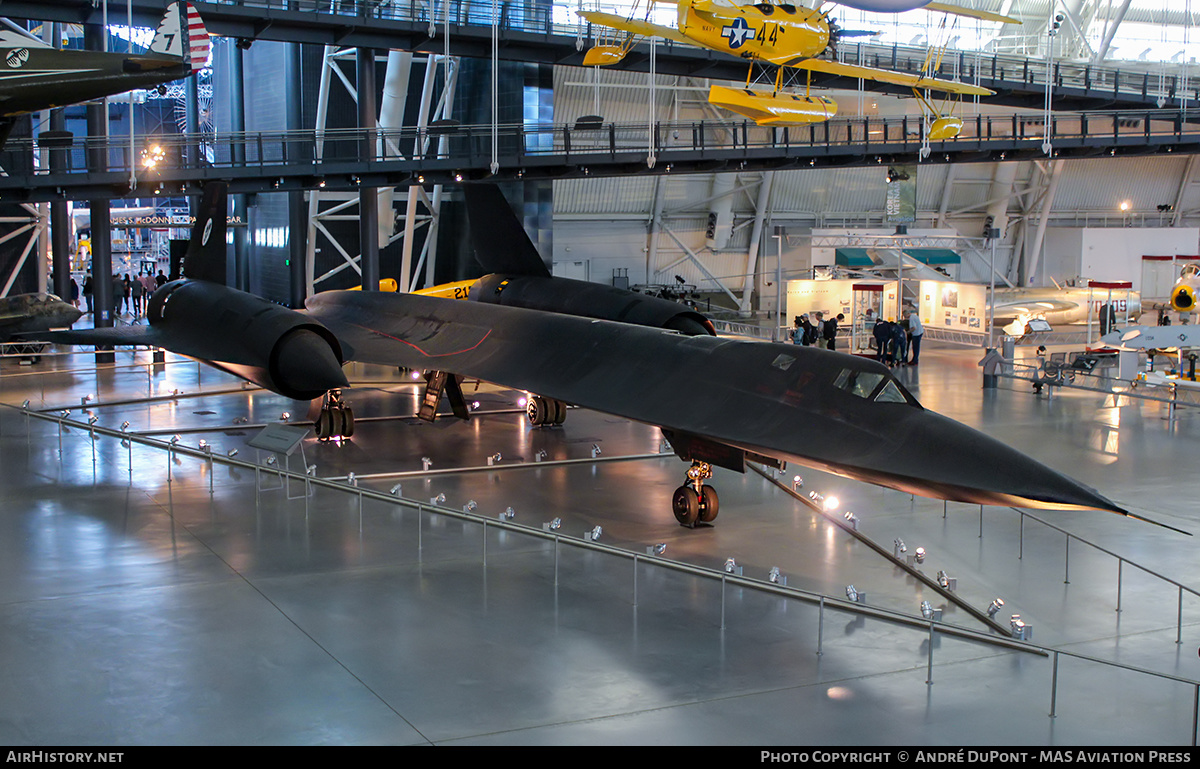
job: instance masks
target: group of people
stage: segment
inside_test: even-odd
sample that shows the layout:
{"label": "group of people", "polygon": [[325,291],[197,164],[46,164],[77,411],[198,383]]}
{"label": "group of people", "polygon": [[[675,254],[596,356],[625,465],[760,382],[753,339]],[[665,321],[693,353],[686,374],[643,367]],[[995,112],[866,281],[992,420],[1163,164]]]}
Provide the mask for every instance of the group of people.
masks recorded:
{"label": "group of people", "polygon": [[[116,315],[131,314],[137,318],[144,313],[143,305],[156,288],[167,282],[167,278],[160,269],[157,275],[153,276],[148,272],[133,276],[113,274],[112,281],[113,310]],[[95,285],[92,276],[89,272],[84,279],[81,293],[87,305],[86,313],[93,313],[93,300]]]}
{"label": "group of people", "polygon": [[794,327],[791,333],[792,343],[807,346],[816,346],[826,349],[835,350],[839,323],[844,321],[844,315],[840,313],[826,320],[822,311],[815,311],[811,320],[808,312],[794,318]]}
{"label": "group of people", "polygon": [[[891,367],[901,365],[915,365],[919,362],[920,349],[924,329],[916,309],[909,309],[907,320],[900,322],[887,321],[881,316],[876,319],[872,310],[867,310],[865,317],[866,327],[871,328],[877,360]],[[845,321],[844,315],[840,313],[826,320],[822,312],[818,311],[810,316],[807,312],[795,318],[791,336],[793,344],[809,346],[815,345],[826,349],[835,350],[839,324]]]}
{"label": "group of people", "polygon": [[920,349],[924,329],[916,309],[910,309],[906,321],[898,322],[885,319],[881,316],[876,319],[872,328],[872,336],[874,340],[877,360],[891,367],[903,365],[916,365],[919,360]]}

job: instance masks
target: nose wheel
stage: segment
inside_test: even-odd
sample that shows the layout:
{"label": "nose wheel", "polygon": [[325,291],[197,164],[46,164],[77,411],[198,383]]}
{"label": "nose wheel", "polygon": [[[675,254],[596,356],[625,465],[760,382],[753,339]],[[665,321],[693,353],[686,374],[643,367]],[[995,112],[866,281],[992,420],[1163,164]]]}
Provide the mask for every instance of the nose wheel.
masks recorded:
{"label": "nose wheel", "polygon": [[717,517],[719,510],[719,501],[717,493],[713,487],[704,485],[703,481],[712,477],[712,468],[708,463],[694,462],[687,472],[685,483],[674,491],[672,503],[673,512],[679,524],[693,529],[697,522],[711,523]]}

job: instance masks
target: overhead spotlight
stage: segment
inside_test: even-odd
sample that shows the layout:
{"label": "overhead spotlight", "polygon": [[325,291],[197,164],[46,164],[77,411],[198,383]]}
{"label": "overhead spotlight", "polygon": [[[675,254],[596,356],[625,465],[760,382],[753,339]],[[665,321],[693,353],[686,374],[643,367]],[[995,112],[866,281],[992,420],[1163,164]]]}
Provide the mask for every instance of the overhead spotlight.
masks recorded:
{"label": "overhead spotlight", "polygon": [[66,409],[61,411],[60,412],[60,418],[65,419],[71,414],[71,409]]}
{"label": "overhead spotlight", "polygon": [[402,491],[402,484],[397,482],[389,491],[390,494],[396,496],[400,496]]}
{"label": "overhead spotlight", "polygon": [[285,411],[280,414],[280,420],[285,422],[289,420],[291,416],[290,412]]}
{"label": "overhead spotlight", "polygon": [[272,455],[267,458],[267,464],[272,466],[276,464],[277,460],[275,456],[273,455]]}
{"label": "overhead spotlight", "polygon": [[793,477],[792,488],[793,492],[798,492],[803,486],[803,480],[801,476],[797,475]]}
{"label": "overhead spotlight", "polygon": [[994,598],[987,609],[988,618],[994,618],[997,612],[1003,607],[1005,602],[1000,598]]}
{"label": "overhead spotlight", "polygon": [[477,509],[477,504],[475,500],[469,500],[467,504],[463,506],[463,511],[468,513],[473,512]]}
{"label": "overhead spotlight", "polygon": [[417,180],[419,184],[423,184],[425,182],[425,178],[422,174],[418,174],[417,179]]}
{"label": "overhead spotlight", "polygon": [[119,428],[123,431],[127,430],[130,426],[130,422],[124,420]]}
{"label": "overhead spotlight", "polygon": [[814,490],[809,492],[809,499],[815,503],[819,505],[823,504],[824,500],[824,496]]}
{"label": "overhead spotlight", "polygon": [[1032,626],[1024,622],[1019,614],[1015,614],[1010,616],[1010,626],[1012,637],[1021,640],[1031,640],[1032,632]]}
{"label": "overhead spotlight", "polygon": [[592,541],[597,541],[602,534],[602,528],[598,525],[584,535]]}
{"label": "overhead spotlight", "polygon": [[925,559],[926,555],[926,550],[922,547],[918,547],[914,553],[914,558],[917,563],[923,563]]}
{"label": "overhead spotlight", "polygon": [[169,443],[173,446],[177,444],[181,439],[180,435],[176,434],[170,439]]}
{"label": "overhead spotlight", "polygon": [[858,519],[856,515],[849,511],[844,514],[844,518],[848,524],[856,531],[858,530]]}
{"label": "overhead spotlight", "polygon": [[841,505],[837,497],[827,497],[822,504],[825,511],[829,513]]}
{"label": "overhead spotlight", "polygon": [[[306,466],[305,471],[307,475],[311,477],[315,477],[317,470],[317,464]],[[351,474],[350,482],[353,482],[353,474]]]}
{"label": "overhead spotlight", "polygon": [[[357,486],[357,478],[354,472],[350,472],[347,477],[347,482],[351,485]],[[310,469],[315,471],[315,465]]]}
{"label": "overhead spotlight", "polygon": [[894,555],[897,559],[908,550],[902,539],[896,538],[894,541]]}
{"label": "overhead spotlight", "polygon": [[500,520],[510,520],[514,519],[516,514],[514,508],[508,505],[503,513],[500,514]]}
{"label": "overhead spotlight", "polygon": [[284,182],[283,178],[277,178],[272,185],[274,189],[278,189],[282,186]]}
{"label": "overhead spotlight", "polygon": [[773,566],[770,570],[768,576],[768,581],[773,584],[779,584],[781,577],[780,571],[778,567]]}
{"label": "overhead spotlight", "polygon": [[423,470],[428,471],[432,465],[430,457],[422,457],[421,460],[423,466]]}
{"label": "overhead spotlight", "polygon": [[922,617],[927,620],[940,621],[942,613],[941,609],[935,609],[929,601],[922,601],[920,607]]}
{"label": "overhead spotlight", "polygon": [[23,401],[22,406],[23,409],[28,409],[30,405],[30,401],[28,399]]}
{"label": "overhead spotlight", "polygon": [[596,458],[602,454],[601,450],[598,444],[593,444],[591,451],[592,458]]}
{"label": "overhead spotlight", "polygon": [[501,461],[501,454],[502,453],[498,452],[494,454],[487,457],[487,465],[491,466]]}
{"label": "overhead spotlight", "polygon": [[446,498],[444,493],[439,493],[437,496],[430,499],[430,504],[440,504],[445,502]]}
{"label": "overhead spotlight", "polygon": [[323,189],[326,187],[326,179],[322,178],[318,180],[317,185],[318,188]]}
{"label": "overhead spotlight", "polygon": [[846,587],[845,591],[848,600],[852,602],[858,602],[859,594],[854,585],[851,584]]}
{"label": "overhead spotlight", "polygon": [[667,546],[665,543],[657,543],[650,548],[648,548],[648,554],[658,555],[662,555],[666,552]]}
{"label": "overhead spotlight", "polygon": [[361,179],[358,175],[354,175],[349,178],[350,185],[357,187],[361,185]]}
{"label": "overhead spotlight", "polygon": [[463,176],[460,172],[456,172],[454,177],[456,182],[462,182],[464,177]]}
{"label": "overhead spotlight", "polygon": [[939,570],[937,573],[936,578],[937,583],[944,589],[949,589],[951,581],[947,573],[943,570]]}
{"label": "overhead spotlight", "polygon": [[230,458],[236,457],[239,453],[238,449],[234,448],[227,451],[227,456]]}
{"label": "overhead spotlight", "polygon": [[561,518],[557,517],[548,522],[543,524],[543,528],[546,530],[557,530],[561,528],[562,522]]}
{"label": "overhead spotlight", "polygon": [[724,568],[725,573],[735,573],[739,567],[738,567],[734,558],[730,557],[725,561]]}
{"label": "overhead spotlight", "polygon": [[[98,417],[95,415],[90,415],[88,419],[88,425],[94,425],[98,421]],[[204,444],[203,440],[201,443]]]}

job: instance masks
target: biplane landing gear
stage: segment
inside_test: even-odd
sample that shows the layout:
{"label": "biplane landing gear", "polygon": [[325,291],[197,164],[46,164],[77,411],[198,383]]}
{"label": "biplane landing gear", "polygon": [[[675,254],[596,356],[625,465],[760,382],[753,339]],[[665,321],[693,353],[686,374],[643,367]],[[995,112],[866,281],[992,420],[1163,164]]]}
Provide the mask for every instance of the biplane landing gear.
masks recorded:
{"label": "biplane landing gear", "polygon": [[719,501],[716,491],[713,487],[704,485],[703,481],[713,476],[711,464],[696,461],[688,470],[684,485],[676,489],[672,503],[674,516],[681,525],[693,528],[697,521],[710,523],[717,517],[719,510]]}
{"label": "biplane landing gear", "polygon": [[335,437],[350,438],[354,435],[354,415],[352,409],[342,401],[340,391],[335,390],[326,394],[318,415],[314,422],[317,438],[322,441],[327,441]]}
{"label": "biplane landing gear", "polygon": [[567,405],[561,401],[537,395],[529,395],[526,406],[526,414],[531,424],[535,427],[549,425],[559,426],[563,424],[566,417]]}

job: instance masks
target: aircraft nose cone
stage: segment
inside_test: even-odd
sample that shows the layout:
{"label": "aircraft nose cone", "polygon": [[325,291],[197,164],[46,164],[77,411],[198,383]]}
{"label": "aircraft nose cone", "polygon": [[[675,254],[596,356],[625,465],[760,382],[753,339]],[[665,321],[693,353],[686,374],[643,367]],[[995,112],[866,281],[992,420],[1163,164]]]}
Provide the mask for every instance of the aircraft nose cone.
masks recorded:
{"label": "aircraft nose cone", "polygon": [[910,440],[914,450],[907,455],[912,458],[911,472],[922,475],[934,484],[942,486],[948,498],[967,502],[1053,509],[1096,509],[1124,514],[1128,512],[1092,489],[1026,455],[990,436],[932,412],[923,412],[918,426],[912,432]]}
{"label": "aircraft nose cone", "polygon": [[1172,293],[1171,298],[1171,303],[1174,310],[1181,311],[1191,311],[1195,309],[1196,303],[1196,299],[1194,291],[1188,286],[1184,285],[1176,288]]}
{"label": "aircraft nose cone", "polygon": [[319,397],[331,390],[350,386],[341,364],[328,342],[315,332],[302,329],[291,333],[281,341],[273,356],[272,373],[283,394],[296,399],[308,400]]}

